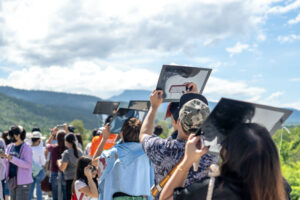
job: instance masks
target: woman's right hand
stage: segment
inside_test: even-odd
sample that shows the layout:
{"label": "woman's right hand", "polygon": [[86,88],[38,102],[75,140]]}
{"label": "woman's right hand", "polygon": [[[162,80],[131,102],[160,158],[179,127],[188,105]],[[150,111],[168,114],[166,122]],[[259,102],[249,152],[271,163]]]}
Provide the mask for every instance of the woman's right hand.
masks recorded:
{"label": "woman's right hand", "polygon": [[183,158],[183,162],[185,165],[192,166],[193,163],[199,161],[204,154],[206,154],[209,148],[210,147],[203,147],[203,144],[199,144],[201,141],[201,136],[196,136],[195,134],[191,134],[188,139],[186,143],[184,159]]}

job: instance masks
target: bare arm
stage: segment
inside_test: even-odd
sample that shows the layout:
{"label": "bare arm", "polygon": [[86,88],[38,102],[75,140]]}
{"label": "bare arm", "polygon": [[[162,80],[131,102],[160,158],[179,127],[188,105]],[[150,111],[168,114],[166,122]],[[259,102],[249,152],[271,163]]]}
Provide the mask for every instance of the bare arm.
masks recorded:
{"label": "bare arm", "polygon": [[163,100],[162,97],[163,92],[160,90],[155,90],[151,93],[150,98],[151,106],[149,111],[142,125],[139,137],[140,142],[141,144],[145,136],[150,135],[152,135],[154,131],[155,121],[156,114],[159,107]]}
{"label": "bare arm", "polygon": [[197,137],[193,134],[191,134],[186,144],[185,151],[185,155],[183,160],[173,174],[163,189],[160,196],[160,200],[173,199],[173,197],[174,189],[178,187],[183,187],[189,171],[195,161],[199,161],[204,154],[207,153],[208,149],[209,148],[205,147],[200,149],[197,148],[197,144],[198,144],[200,140],[200,136]]}
{"label": "bare arm", "polygon": [[46,146],[48,144],[52,144],[52,142],[55,138],[58,131],[58,128],[56,127],[54,127],[51,132],[51,134],[48,140],[47,141]]}
{"label": "bare arm", "polygon": [[57,165],[60,171],[64,172],[66,169],[68,165],[68,163],[66,162],[62,162],[62,160],[57,160]]}
{"label": "bare arm", "polygon": [[91,173],[89,168],[87,166],[84,170],[85,176],[86,176],[88,181],[88,185],[87,186],[80,189],[79,188],[79,192],[83,193],[88,196],[94,198],[98,198],[98,190],[96,185],[92,177],[92,173]]}

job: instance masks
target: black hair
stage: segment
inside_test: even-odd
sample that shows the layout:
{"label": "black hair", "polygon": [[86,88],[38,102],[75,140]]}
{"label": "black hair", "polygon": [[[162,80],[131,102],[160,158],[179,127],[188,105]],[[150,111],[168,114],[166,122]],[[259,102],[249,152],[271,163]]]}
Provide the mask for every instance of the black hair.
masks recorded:
{"label": "black hair", "polygon": [[65,140],[69,143],[72,144],[72,149],[73,147],[75,157],[78,158],[79,158],[77,145],[76,142],[76,136],[72,133],[70,133],[65,136]]}
{"label": "black hair", "polygon": [[92,137],[94,137],[98,135],[98,129],[96,128],[94,129],[93,129],[92,133]]}
{"label": "black hair", "polygon": [[113,121],[113,117],[114,116],[110,115],[106,118],[105,123],[105,125],[109,123],[111,123],[112,119]]}
{"label": "black hair", "polygon": [[158,136],[161,135],[162,131],[163,133],[163,128],[159,125],[157,125],[154,129],[154,134]]}
{"label": "black hair", "polygon": [[25,140],[26,136],[26,131],[23,127],[14,125],[13,127],[12,125],[8,132],[9,137],[12,138],[15,136],[13,135],[20,135],[20,139],[23,141]]}
{"label": "black hair", "polygon": [[39,138],[31,138],[32,143],[34,143],[38,141],[39,140],[41,139]]}
{"label": "black hair", "polygon": [[68,127],[68,131],[72,133],[74,133],[75,129],[74,126],[70,125]]}
{"label": "black hair", "polygon": [[36,127],[32,128],[31,132],[35,132],[36,131],[41,132],[40,128],[39,127]]}
{"label": "black hair", "polygon": [[83,142],[82,137],[80,133],[75,133],[76,138],[79,144],[81,144],[82,148],[83,146]]}
{"label": "black hair", "polygon": [[266,128],[254,123],[243,123],[232,130],[227,138],[222,143],[222,148],[220,154],[222,159],[221,172],[221,176],[224,177],[233,178],[242,182],[244,199],[259,200],[270,199],[277,200],[284,199],[285,193],[282,180],[283,180],[280,167],[280,161],[276,147],[267,129]]}
{"label": "black hair", "polygon": [[[73,192],[75,192],[74,188],[75,184],[76,181],[79,180],[84,181],[88,186],[88,181],[84,173],[84,171],[85,167],[86,167],[91,164],[92,164],[92,160],[91,158],[86,156],[83,156],[78,159],[76,168],[76,172],[72,187]],[[97,179],[95,178],[93,179],[97,187],[98,187]]]}
{"label": "black hair", "polygon": [[8,138],[9,134],[8,131],[4,131],[2,134],[2,137],[5,142],[6,146],[8,146],[11,142]]}

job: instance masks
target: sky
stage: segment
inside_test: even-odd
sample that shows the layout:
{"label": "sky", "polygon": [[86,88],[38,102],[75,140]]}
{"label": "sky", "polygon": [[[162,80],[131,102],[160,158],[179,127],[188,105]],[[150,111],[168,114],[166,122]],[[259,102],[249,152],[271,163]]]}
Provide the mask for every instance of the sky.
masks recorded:
{"label": "sky", "polygon": [[176,0],[154,0],[150,1],[132,0],[50,0],[0,0],[0,85],[24,89],[45,90],[94,95],[105,99],[118,94],[127,89],[155,89],[161,68],[163,64],[172,64],[199,67],[212,68],[213,70],[203,94],[211,101],[217,101],[222,97],[226,97],[283,107],[300,108],[300,0]]}

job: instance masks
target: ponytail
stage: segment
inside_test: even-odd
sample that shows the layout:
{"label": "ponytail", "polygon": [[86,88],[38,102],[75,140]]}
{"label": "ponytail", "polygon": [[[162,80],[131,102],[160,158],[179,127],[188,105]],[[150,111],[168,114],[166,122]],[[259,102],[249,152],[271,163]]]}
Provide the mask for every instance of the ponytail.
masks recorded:
{"label": "ponytail", "polygon": [[70,134],[66,135],[65,139],[68,143],[72,144],[72,149],[73,147],[75,157],[78,158],[79,158],[77,146],[76,142],[76,138],[74,134],[72,133],[68,133]]}
{"label": "ponytail", "polygon": [[78,153],[78,151],[77,146],[75,141],[72,145],[72,146],[74,150],[74,154],[76,158],[79,158]]}

